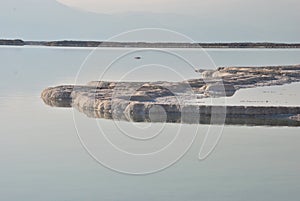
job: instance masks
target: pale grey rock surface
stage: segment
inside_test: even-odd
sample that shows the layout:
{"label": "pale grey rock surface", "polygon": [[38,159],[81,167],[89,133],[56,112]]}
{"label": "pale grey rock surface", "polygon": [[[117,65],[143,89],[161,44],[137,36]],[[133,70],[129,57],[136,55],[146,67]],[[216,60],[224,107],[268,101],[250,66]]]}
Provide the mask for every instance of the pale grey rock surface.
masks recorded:
{"label": "pale grey rock surface", "polygon": [[[237,90],[245,88],[252,88],[265,86],[282,85],[300,81],[300,65],[292,65],[288,66],[248,67],[221,67],[216,70],[198,70],[202,76],[198,79],[188,80],[184,82],[119,82],[93,81],[83,86],[77,86],[67,85],[47,88],[42,92],[41,96],[45,103],[52,106],[61,107],[74,107],[85,113],[93,113],[100,117],[102,113],[108,117],[139,121],[143,121],[149,119],[149,114],[160,116],[162,111],[168,116],[179,116],[186,109],[191,112],[196,111],[203,115],[212,115],[212,108],[208,106],[200,106],[194,103],[190,100],[205,98],[209,97],[213,98],[218,97],[233,96]],[[296,115],[300,113],[300,108],[274,107],[264,108],[230,107],[224,112],[228,115],[239,116],[248,115],[266,115],[270,116],[279,115]],[[290,120],[295,120],[291,117]]]}

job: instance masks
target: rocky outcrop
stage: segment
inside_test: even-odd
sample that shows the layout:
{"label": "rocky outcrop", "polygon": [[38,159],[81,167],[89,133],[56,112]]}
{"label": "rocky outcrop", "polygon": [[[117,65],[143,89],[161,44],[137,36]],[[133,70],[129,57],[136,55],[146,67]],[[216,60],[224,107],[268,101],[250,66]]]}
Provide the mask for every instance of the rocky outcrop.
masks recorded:
{"label": "rocky outcrop", "polygon": [[[75,86],[69,85],[46,88],[41,95],[46,104],[57,107],[74,107],[92,117],[103,117],[133,121],[161,121],[161,117],[165,117],[164,121],[176,122],[184,116],[190,118],[185,118],[188,123],[205,121],[214,115],[221,116],[226,113],[226,119],[231,119],[231,122],[239,122],[239,119],[261,119],[266,119],[273,120],[283,119],[288,122],[295,122],[296,119],[288,117],[300,114],[300,107],[251,107],[233,106],[229,107],[217,106],[203,106],[193,103],[193,100],[210,97],[222,97],[234,95],[237,90],[244,88],[251,88],[265,86],[281,85],[300,81],[300,65],[289,66],[249,67],[222,67],[213,71],[200,70],[202,78],[190,80],[183,82],[115,82],[93,81],[83,86]],[[192,117],[196,115],[196,118]]]}
{"label": "rocky outcrop", "polygon": [[295,82],[299,82],[300,78],[300,65],[291,65],[287,66],[278,66],[256,67],[221,67],[214,71],[210,70],[206,71],[206,70],[199,71],[206,83],[213,81],[215,79],[220,79],[223,81],[224,85],[228,84],[233,85],[236,90],[243,88],[250,88],[262,86],[266,86],[281,85],[290,83]]}

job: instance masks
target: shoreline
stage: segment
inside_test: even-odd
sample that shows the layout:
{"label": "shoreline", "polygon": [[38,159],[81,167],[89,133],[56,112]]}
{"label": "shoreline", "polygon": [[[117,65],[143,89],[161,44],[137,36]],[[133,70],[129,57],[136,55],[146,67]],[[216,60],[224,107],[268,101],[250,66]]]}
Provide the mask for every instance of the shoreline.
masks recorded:
{"label": "shoreline", "polygon": [[161,42],[118,42],[96,41],[81,41],[71,40],[49,41],[26,41],[19,39],[0,39],[0,46],[34,46],[57,47],[103,47],[110,48],[108,47],[115,48],[177,48],[188,49],[197,48],[210,49],[214,48],[227,49],[284,49],[296,49],[300,48],[300,43],[283,43],[261,42],[235,42],[201,43],[193,43]]}

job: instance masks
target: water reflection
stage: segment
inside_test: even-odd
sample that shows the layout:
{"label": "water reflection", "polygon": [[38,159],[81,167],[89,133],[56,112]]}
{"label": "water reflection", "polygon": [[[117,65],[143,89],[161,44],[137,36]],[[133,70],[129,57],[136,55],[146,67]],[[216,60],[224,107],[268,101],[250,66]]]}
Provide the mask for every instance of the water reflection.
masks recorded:
{"label": "water reflection", "polygon": [[[119,121],[135,122],[160,123],[172,123],[195,124],[217,124],[234,125],[257,126],[283,126],[296,127],[300,126],[300,121],[290,118],[291,117],[299,113],[300,108],[296,107],[292,108],[280,107],[281,108],[276,107],[272,108],[270,106],[270,111],[275,110],[280,111],[276,114],[262,115],[252,115],[248,114],[242,115],[233,115],[228,112],[234,108],[237,109],[245,108],[240,106],[238,107],[227,107],[227,115],[208,114],[208,115],[201,113],[195,117],[195,113],[188,115],[183,115],[180,113],[167,113],[164,111],[157,111],[153,113],[141,114],[134,114],[123,112],[111,112],[111,110],[107,111],[93,110],[82,108],[72,104],[72,100],[51,100],[43,99],[44,103],[48,105],[53,107],[74,108],[85,115],[90,118],[103,119],[107,119]],[[224,111],[226,111],[226,107],[224,107]],[[256,111],[259,107],[255,108]]]}

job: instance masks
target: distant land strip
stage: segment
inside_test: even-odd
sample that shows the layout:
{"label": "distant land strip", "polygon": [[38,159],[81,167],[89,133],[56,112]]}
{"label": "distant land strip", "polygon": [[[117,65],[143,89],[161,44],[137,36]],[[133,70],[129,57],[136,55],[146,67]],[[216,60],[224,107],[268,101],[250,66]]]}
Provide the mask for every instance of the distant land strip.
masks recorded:
{"label": "distant land strip", "polygon": [[158,42],[121,42],[99,41],[76,41],[72,40],[52,41],[24,41],[20,39],[15,39],[11,40],[5,39],[0,39],[0,46],[37,46],[60,47],[101,47],[124,48],[271,48],[275,49],[284,48],[300,48],[300,43],[281,43],[259,42],[247,42],[213,43],[196,43]]}

